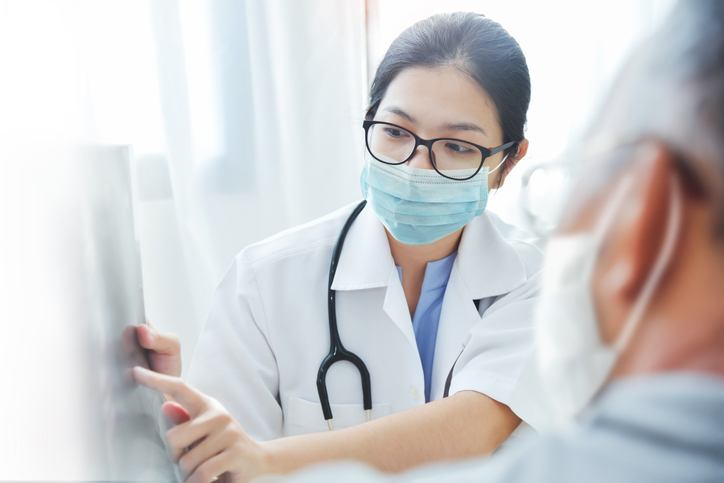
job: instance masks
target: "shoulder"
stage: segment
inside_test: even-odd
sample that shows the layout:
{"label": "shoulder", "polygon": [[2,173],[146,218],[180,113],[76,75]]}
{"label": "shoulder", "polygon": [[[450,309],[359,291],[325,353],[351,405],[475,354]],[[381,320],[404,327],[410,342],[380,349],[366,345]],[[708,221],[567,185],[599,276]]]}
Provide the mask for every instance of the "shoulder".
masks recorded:
{"label": "shoulder", "polygon": [[528,279],[542,270],[544,262],[543,240],[515,225],[505,221],[496,214],[492,212],[486,211],[483,216],[487,216],[492,224],[498,232],[513,248],[518,254],[525,267]]}
{"label": "shoulder", "polygon": [[253,270],[278,260],[319,251],[321,249],[332,249],[346,220],[354,208],[359,202],[354,202],[329,214],[301,225],[283,231],[273,236],[248,246],[241,251],[234,260],[237,266],[243,263],[249,264]]}

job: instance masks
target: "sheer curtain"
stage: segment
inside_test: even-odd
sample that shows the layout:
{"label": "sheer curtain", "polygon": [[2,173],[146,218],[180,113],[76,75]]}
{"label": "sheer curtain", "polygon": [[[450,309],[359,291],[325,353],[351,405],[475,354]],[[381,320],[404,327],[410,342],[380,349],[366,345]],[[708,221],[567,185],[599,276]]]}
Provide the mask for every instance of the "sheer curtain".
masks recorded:
{"label": "sheer curtain", "polygon": [[362,1],[315,0],[300,2],[287,0],[211,1],[156,0],[152,1],[76,2],[81,19],[80,44],[84,46],[92,103],[94,141],[105,144],[133,144],[138,190],[137,219],[141,242],[147,313],[153,324],[181,335],[183,361],[189,362],[197,336],[208,311],[213,291],[236,253],[250,243],[325,214],[360,197],[357,178],[364,150],[361,127],[366,89],[365,80],[364,5]]}
{"label": "sheer curtain", "polygon": [[[314,219],[360,197],[357,179],[363,156],[361,124],[366,87],[364,28],[365,14],[363,0],[247,0],[0,0],[0,327],[0,372],[2,429],[0,480],[104,480],[108,475],[105,454],[113,429],[120,426],[110,400],[97,398],[106,359],[118,356],[114,339],[96,336],[106,321],[91,310],[92,271],[99,268],[91,245],[84,243],[84,225],[78,173],[67,147],[80,145],[131,146],[135,154],[136,230],[140,237],[147,314],[157,326],[181,335],[183,358],[188,364],[215,287],[236,253],[246,245],[294,225]],[[111,234],[105,247],[112,253],[114,242]],[[117,282],[111,274],[104,281],[111,286]]]}

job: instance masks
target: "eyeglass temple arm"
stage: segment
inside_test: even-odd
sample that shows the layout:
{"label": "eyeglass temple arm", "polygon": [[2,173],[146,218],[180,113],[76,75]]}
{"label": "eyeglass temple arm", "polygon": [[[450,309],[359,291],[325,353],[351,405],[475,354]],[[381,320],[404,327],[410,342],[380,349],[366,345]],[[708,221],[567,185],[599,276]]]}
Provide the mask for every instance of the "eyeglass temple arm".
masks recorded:
{"label": "eyeglass temple arm", "polygon": [[512,141],[510,142],[505,144],[497,147],[491,150],[489,150],[490,154],[490,156],[494,155],[510,147],[516,143],[518,141]]}

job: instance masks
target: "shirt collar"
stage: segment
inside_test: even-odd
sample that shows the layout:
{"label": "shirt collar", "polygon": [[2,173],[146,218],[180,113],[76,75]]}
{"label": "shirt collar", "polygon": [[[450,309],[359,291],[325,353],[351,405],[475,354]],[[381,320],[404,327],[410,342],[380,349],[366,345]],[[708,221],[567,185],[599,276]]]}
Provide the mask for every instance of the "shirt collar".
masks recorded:
{"label": "shirt collar", "polygon": [[387,286],[392,270],[396,270],[383,224],[368,204],[362,211],[349,229],[342,251],[332,287],[333,290],[353,290],[373,288]]}
{"label": "shirt collar", "polygon": [[657,434],[665,436],[672,441],[685,435],[712,433],[711,441],[716,441],[719,448],[724,449],[724,442],[719,435],[724,428],[724,420],[721,409],[724,402],[724,378],[718,375],[690,371],[672,371],[652,374],[638,375],[615,379],[604,387],[598,397],[578,418],[583,425],[608,424],[613,421],[639,427],[656,429]]}
{"label": "shirt collar", "polygon": [[[457,252],[457,250],[451,254],[441,259],[429,262],[426,265],[421,291],[423,293],[445,288],[448,282]],[[401,280],[402,280],[401,266],[396,266]]]}
{"label": "shirt collar", "polygon": [[[487,214],[484,213],[474,219],[465,227],[454,263],[473,300],[504,294],[524,284],[527,278],[524,264],[515,248],[500,232]],[[355,290],[387,286],[392,270],[396,270],[383,224],[368,205],[362,211],[349,230],[343,249],[332,286],[332,290]]]}
{"label": "shirt collar", "polygon": [[509,292],[525,283],[527,279],[525,266],[518,252],[511,243],[497,228],[486,212],[471,221],[464,229],[459,247],[456,262],[458,271],[473,300],[504,294]]}

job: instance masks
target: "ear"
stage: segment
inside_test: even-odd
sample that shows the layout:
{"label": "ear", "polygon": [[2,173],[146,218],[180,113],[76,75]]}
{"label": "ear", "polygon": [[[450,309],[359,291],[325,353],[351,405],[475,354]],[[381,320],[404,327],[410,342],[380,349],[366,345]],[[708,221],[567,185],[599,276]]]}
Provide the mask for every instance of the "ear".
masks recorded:
{"label": "ear", "polygon": [[[635,179],[634,186],[624,206],[616,216],[616,220],[608,233],[602,249],[594,278],[594,289],[603,303],[597,307],[602,318],[621,322],[611,325],[602,323],[602,337],[609,343],[615,340],[628,313],[638,297],[660,254],[668,223],[671,206],[671,178],[678,176],[671,153],[662,144],[648,143],[637,149],[632,169]],[[676,251],[670,264],[675,263]],[[680,229],[677,238],[682,235]]]}
{"label": "ear", "polygon": [[492,189],[498,189],[502,187],[508,174],[527,153],[529,142],[525,137],[518,145],[518,149],[515,157],[509,156],[504,166],[502,166],[496,180],[495,185]]}

